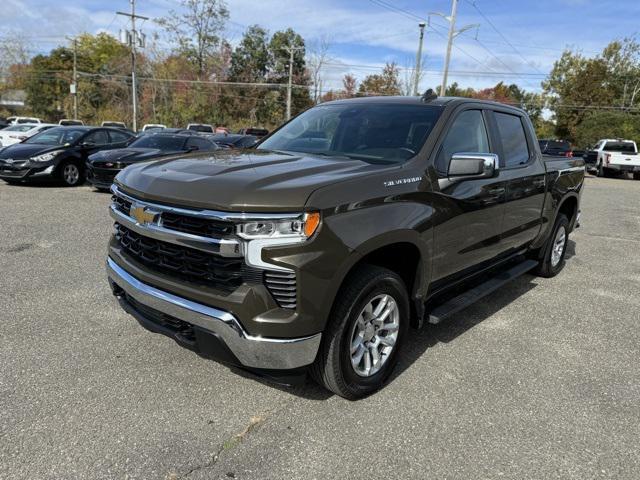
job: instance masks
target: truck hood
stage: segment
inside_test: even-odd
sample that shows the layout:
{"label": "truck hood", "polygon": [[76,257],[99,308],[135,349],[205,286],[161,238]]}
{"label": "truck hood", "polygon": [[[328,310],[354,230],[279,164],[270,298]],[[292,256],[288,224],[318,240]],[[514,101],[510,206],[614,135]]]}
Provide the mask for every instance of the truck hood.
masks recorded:
{"label": "truck hood", "polygon": [[322,186],[364,175],[389,167],[389,165],[373,165],[363,161],[344,158],[321,157],[302,153],[261,150],[238,151],[225,150],[212,153],[204,153],[176,156],[155,162],[132,165],[117,175],[115,183],[125,191],[140,198],[172,205],[228,211],[298,211],[302,209],[311,193]]}

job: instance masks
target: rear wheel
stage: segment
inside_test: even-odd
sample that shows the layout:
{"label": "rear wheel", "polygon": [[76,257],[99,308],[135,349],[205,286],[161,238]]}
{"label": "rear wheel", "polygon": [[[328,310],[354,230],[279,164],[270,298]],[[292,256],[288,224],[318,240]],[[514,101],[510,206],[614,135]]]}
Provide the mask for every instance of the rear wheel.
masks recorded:
{"label": "rear wheel", "polygon": [[370,394],[381,388],[388,378],[397,362],[409,323],[409,300],[403,281],[398,275],[387,269],[375,266],[364,265],[353,273],[341,290],[332,310],[332,317],[324,335],[320,350],[311,370],[311,374],[317,382],[333,392],[347,399],[357,399]]}
{"label": "rear wheel", "polygon": [[634,172],[633,175],[633,179],[636,180],[640,180],[640,172]]}
{"label": "rear wheel", "polygon": [[564,214],[559,213],[551,235],[545,247],[544,255],[537,268],[536,272],[539,276],[546,277],[552,277],[556,275],[561,271],[565,264],[566,251],[568,240],[568,234],[569,220]]}
{"label": "rear wheel", "polygon": [[65,186],[75,186],[81,183],[82,175],[80,168],[76,164],[72,162],[68,162],[61,165],[59,172],[60,179]]}

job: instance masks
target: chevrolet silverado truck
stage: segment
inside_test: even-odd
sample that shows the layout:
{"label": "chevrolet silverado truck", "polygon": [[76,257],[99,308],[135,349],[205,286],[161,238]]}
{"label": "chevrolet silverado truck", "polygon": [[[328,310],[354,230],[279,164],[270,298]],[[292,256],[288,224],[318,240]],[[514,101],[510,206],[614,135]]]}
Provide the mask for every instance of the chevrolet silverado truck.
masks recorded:
{"label": "chevrolet silverado truck", "polygon": [[165,335],[201,355],[286,383],[309,373],[322,386],[346,398],[357,399],[376,391],[385,383],[398,360],[412,328],[441,321],[528,271],[549,278],[563,269],[569,233],[578,225],[585,167],[582,159],[542,157],[530,119],[522,110],[502,104],[463,98],[438,98],[430,92],[422,97],[371,97],[328,102],[307,110],[265,138],[255,149],[188,154],[130,166],[115,177],[110,213],[116,223],[108,249],[107,270],[111,288],[121,305],[147,329]]}
{"label": "chevrolet silverado truck", "polygon": [[633,173],[633,179],[640,180],[640,157],[638,154],[636,143],[630,140],[612,139],[603,139],[598,142],[592,150],[588,152],[585,159],[587,168],[595,169],[599,177],[611,176],[617,174]]}

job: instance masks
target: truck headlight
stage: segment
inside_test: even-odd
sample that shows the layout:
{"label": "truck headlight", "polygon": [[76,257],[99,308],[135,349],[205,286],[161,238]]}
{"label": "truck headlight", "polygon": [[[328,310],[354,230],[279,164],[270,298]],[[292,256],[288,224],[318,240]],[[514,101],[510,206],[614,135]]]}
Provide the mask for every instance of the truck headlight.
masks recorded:
{"label": "truck headlight", "polygon": [[320,216],[319,212],[304,213],[300,218],[293,218],[270,220],[261,220],[237,224],[237,233],[240,237],[248,240],[261,239],[303,239],[311,237],[315,233],[320,223]]}
{"label": "truck headlight", "polygon": [[45,162],[49,161],[53,159],[64,150],[56,150],[39,155],[30,158],[30,161],[37,162]]}

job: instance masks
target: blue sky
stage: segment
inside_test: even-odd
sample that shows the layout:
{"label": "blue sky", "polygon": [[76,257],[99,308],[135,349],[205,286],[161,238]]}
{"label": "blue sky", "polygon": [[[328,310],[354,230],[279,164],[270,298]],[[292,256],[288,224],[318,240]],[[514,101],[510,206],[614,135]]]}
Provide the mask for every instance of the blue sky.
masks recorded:
{"label": "blue sky", "polygon": [[[501,81],[518,84],[524,88],[538,90],[540,82],[566,46],[592,56],[614,39],[635,35],[640,28],[640,0],[459,0],[457,26],[481,24],[457,37],[452,56],[450,82],[457,81],[461,86],[486,87]],[[292,27],[304,36],[312,49],[323,39],[328,42],[330,60],[323,73],[326,88],[336,87],[344,73],[351,73],[360,79],[376,70],[387,61],[395,61],[402,69],[414,66],[419,18],[426,18],[429,12],[450,13],[451,0],[227,0],[231,15],[226,34],[233,44],[239,40],[246,26],[257,23],[271,31]],[[46,51],[64,40],[64,36],[87,32],[108,31],[116,34],[126,21],[115,15],[115,10],[129,10],[128,0],[3,0],[0,16],[0,37],[20,33],[29,40],[32,53]],[[423,68],[427,70],[421,88],[439,85],[445,50],[447,25],[445,19],[433,16],[425,37]],[[165,15],[169,9],[180,9],[179,0],[137,0],[137,9],[141,14],[156,18]],[[151,21],[141,27],[148,35],[158,29]]]}

